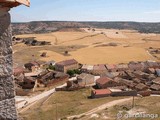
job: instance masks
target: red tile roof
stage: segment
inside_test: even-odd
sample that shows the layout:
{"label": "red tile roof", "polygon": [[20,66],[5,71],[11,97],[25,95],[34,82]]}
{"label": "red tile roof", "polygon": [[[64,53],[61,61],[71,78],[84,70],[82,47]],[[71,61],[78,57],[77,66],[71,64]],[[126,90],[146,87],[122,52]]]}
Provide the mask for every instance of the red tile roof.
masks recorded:
{"label": "red tile roof", "polygon": [[74,59],[69,59],[71,60],[67,60],[56,63],[57,65],[66,66],[74,64],[75,64],[79,63]]}
{"label": "red tile roof", "polygon": [[101,64],[99,65],[94,65],[93,69],[96,70],[107,70],[105,66],[106,65]]}
{"label": "red tile roof", "polygon": [[112,69],[116,69],[117,66],[113,64],[111,65],[106,65],[106,66],[108,70]]}
{"label": "red tile roof", "polygon": [[95,90],[93,91],[95,95],[100,95],[111,94],[111,91],[108,89],[98,89],[100,90]]}
{"label": "red tile roof", "polygon": [[96,82],[102,85],[107,83],[108,82],[113,80],[107,77],[100,77],[99,80],[98,78]]}

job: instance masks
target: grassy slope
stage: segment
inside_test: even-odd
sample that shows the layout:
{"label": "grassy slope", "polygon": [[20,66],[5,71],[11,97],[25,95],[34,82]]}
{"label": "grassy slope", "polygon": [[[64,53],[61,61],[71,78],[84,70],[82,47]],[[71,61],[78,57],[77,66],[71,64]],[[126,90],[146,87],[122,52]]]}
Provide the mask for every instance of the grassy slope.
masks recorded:
{"label": "grassy slope", "polygon": [[[151,97],[138,98],[140,99],[135,100],[135,108],[133,109],[140,109],[145,111],[147,115],[148,114],[159,114],[160,116],[160,109],[159,111],[160,105],[160,97],[153,97],[149,96]],[[125,103],[120,105],[117,105],[113,107],[106,111],[110,113],[108,114],[113,117],[115,117],[119,111],[123,111],[125,109],[121,106],[127,106],[125,107],[130,109],[132,105],[132,103],[130,102]],[[134,118],[131,118],[126,120],[151,120],[148,118],[143,118],[145,119],[141,118],[136,118],[138,119]],[[159,120],[159,118],[155,119],[153,120]],[[104,110],[103,112],[105,112]]]}
{"label": "grassy slope", "polygon": [[57,103],[57,108],[58,118],[62,118],[68,116],[78,114],[89,111],[90,110],[98,106],[108,102],[117,99],[121,99],[125,97],[109,97],[98,99],[90,99],[86,98],[90,95],[90,89],[84,89],[82,90],[70,92],[58,92],[53,95],[45,104],[41,105],[42,101],[39,102],[27,111],[21,114],[22,118],[23,116],[25,120],[54,120],[56,115],[56,104],[54,103]]}

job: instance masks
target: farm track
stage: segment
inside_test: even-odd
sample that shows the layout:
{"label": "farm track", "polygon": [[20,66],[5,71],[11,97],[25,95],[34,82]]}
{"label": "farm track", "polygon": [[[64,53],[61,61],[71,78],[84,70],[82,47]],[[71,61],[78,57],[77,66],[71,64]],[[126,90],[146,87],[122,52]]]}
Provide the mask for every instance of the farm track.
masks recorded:
{"label": "farm track", "polygon": [[69,42],[78,41],[86,38],[93,37],[100,35],[102,34],[99,33],[98,34],[90,35],[89,35],[79,38],[71,40],[61,42],[58,44],[61,44]]}

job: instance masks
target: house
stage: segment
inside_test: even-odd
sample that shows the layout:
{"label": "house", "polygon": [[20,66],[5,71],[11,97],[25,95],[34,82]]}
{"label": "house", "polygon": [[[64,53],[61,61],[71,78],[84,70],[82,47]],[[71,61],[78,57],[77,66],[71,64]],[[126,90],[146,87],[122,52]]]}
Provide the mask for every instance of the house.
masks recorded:
{"label": "house", "polygon": [[133,82],[139,84],[137,83],[141,83],[141,80],[137,78],[133,79]]}
{"label": "house", "polygon": [[135,88],[137,91],[143,91],[148,90],[148,88],[145,84],[141,83],[140,83],[136,85]]}
{"label": "house", "polygon": [[130,71],[123,71],[119,72],[118,78],[119,77],[120,77],[124,79],[132,80],[132,79],[136,77],[131,73],[133,72]]}
{"label": "house", "polygon": [[156,69],[156,74],[159,78],[160,76],[160,69]]}
{"label": "house", "polygon": [[115,81],[107,77],[99,77],[101,78],[97,79],[96,84],[98,87],[98,88],[102,89],[110,87],[114,87],[118,86],[118,83]]}
{"label": "house", "polygon": [[113,79],[118,76],[119,76],[120,73],[118,72],[108,72],[104,73],[99,76],[104,77],[105,77],[105,76],[110,78]]}
{"label": "house", "polygon": [[156,91],[160,91],[160,85],[154,84],[150,86],[150,89]]}
{"label": "house", "polygon": [[84,64],[81,69],[81,71],[87,73],[91,73],[93,71],[93,67],[95,66],[91,65],[88,65]]}
{"label": "house", "polygon": [[127,64],[120,64],[118,65],[117,66],[117,70],[120,71],[125,71],[129,69]]}
{"label": "house", "polygon": [[77,77],[78,84],[81,86],[95,85],[95,80],[94,79],[95,77],[94,76],[90,74],[83,73],[81,74]]}
{"label": "house", "polygon": [[106,65],[107,70],[110,72],[117,72],[118,71],[117,67],[118,66],[113,64],[111,65]]}
{"label": "house", "polygon": [[64,72],[65,74],[68,70],[72,70],[80,68],[79,67],[78,62],[74,59],[69,59],[71,60],[67,60],[56,63],[55,68],[56,71]]}
{"label": "house", "polygon": [[38,70],[33,72],[25,73],[24,74],[25,77],[37,77],[41,76],[41,75],[44,71],[40,69]]}
{"label": "house", "polygon": [[111,91],[108,89],[98,89],[96,90],[92,90],[91,93],[91,98],[98,98],[107,97],[111,95]]}
{"label": "house", "polygon": [[138,70],[139,71],[134,71],[133,73],[136,77],[137,78],[138,78],[141,79],[139,78],[148,79],[149,75],[149,74],[143,72]]}
{"label": "house", "polygon": [[146,71],[146,73],[151,74],[155,74],[155,69],[153,68],[147,68]]}
{"label": "house", "polygon": [[155,78],[157,79],[152,80],[153,83],[159,85],[160,85],[160,77]]}
{"label": "house", "polygon": [[133,82],[133,81],[125,79],[116,79],[116,83],[117,82],[122,85],[124,85],[128,88],[133,89],[136,85],[137,84]]}
{"label": "house", "polygon": [[25,70],[25,68],[21,67],[17,67],[13,69],[13,75],[16,76],[23,74],[24,74]]}
{"label": "house", "polygon": [[33,89],[35,87],[36,83],[37,80],[35,78],[31,77],[26,77],[23,79],[23,83],[21,85],[23,90],[24,89]]}
{"label": "house", "polygon": [[156,77],[154,74],[149,74],[148,78],[147,79],[147,80],[152,81],[152,80],[157,78]]}
{"label": "house", "polygon": [[139,70],[143,71],[144,69],[144,67],[142,63],[138,62],[130,62],[128,65],[129,69],[133,71],[138,71]]}
{"label": "house", "polygon": [[42,84],[46,87],[54,85],[56,83],[65,81],[63,82],[66,82],[69,78],[70,77],[66,74],[61,72],[57,72],[51,71],[47,73],[40,77],[39,76],[38,83]]}
{"label": "house", "polygon": [[34,61],[32,62],[31,62],[24,64],[24,67],[28,70],[33,72],[39,70],[40,68],[40,66],[41,64],[35,61]]}
{"label": "house", "polygon": [[106,67],[104,66],[106,65],[101,64],[99,65],[95,65],[93,66],[93,70],[92,74],[97,75],[105,74],[107,71]]}
{"label": "house", "polygon": [[154,68],[155,69],[160,68],[160,66],[158,62],[152,61],[146,61],[146,65],[147,64],[149,68]]}

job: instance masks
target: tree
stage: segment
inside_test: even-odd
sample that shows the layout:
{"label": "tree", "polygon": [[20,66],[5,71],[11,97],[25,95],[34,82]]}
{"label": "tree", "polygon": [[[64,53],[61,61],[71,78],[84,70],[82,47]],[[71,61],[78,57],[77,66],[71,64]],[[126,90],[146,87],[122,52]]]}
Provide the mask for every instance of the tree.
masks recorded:
{"label": "tree", "polygon": [[75,71],[73,70],[68,70],[67,73],[68,75],[73,76],[75,73]]}
{"label": "tree", "polygon": [[65,51],[64,54],[67,55],[68,55],[68,51]]}
{"label": "tree", "polygon": [[74,70],[75,74],[81,74],[80,70],[78,69],[76,69]]}
{"label": "tree", "polygon": [[55,66],[51,65],[49,65],[48,69],[53,70],[55,70]]}

